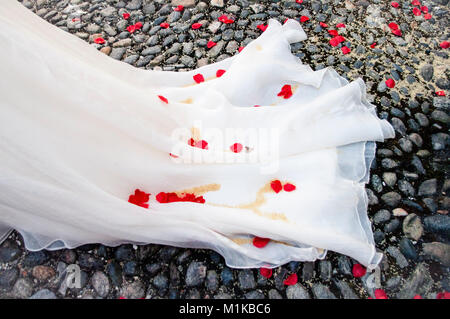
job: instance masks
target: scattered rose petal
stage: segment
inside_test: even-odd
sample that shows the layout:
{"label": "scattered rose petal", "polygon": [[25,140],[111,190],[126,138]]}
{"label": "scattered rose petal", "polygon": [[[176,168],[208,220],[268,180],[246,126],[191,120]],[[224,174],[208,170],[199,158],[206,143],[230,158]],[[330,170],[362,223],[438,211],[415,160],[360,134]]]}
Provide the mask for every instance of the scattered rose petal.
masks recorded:
{"label": "scattered rose petal", "polygon": [[175,10],[174,11],[180,12],[184,10],[184,6],[183,5],[179,5],[173,9]]}
{"label": "scattered rose petal", "polygon": [[441,292],[436,295],[436,299],[450,299],[450,292]]}
{"label": "scattered rose petal", "polygon": [[377,289],[374,291],[375,299],[388,299],[388,298],[384,290],[382,289]]}
{"label": "scattered rose petal", "polygon": [[217,43],[212,41],[208,41],[207,46],[208,50],[209,49],[213,47],[216,46]]}
{"label": "scattered rose petal", "polygon": [[196,23],[192,24],[191,28],[195,30],[201,28],[202,26],[202,24],[200,23]]}
{"label": "scattered rose petal", "polygon": [[197,83],[199,83],[204,82],[204,78],[202,74],[197,74],[193,76],[194,81]]}
{"label": "scattered rose petal", "polygon": [[255,236],[253,240],[253,245],[258,248],[262,248],[266,246],[270,240],[269,238],[263,238]]}
{"label": "scattered rose petal", "polygon": [[444,49],[446,49],[450,47],[450,42],[446,41],[444,41],[440,43],[440,47]]}
{"label": "scattered rose petal", "polygon": [[201,141],[197,141],[194,146],[198,148],[204,149],[208,149],[208,143],[204,140],[199,140]]}
{"label": "scattered rose petal", "polygon": [[126,28],[129,33],[133,33],[137,30],[136,29],[135,25],[131,25]]}
{"label": "scattered rose petal", "polygon": [[424,19],[427,20],[431,19],[432,17],[432,15],[428,13],[427,12],[424,16]]}
{"label": "scattered rose petal", "polygon": [[363,277],[366,273],[366,268],[360,264],[354,264],[352,268],[352,273],[355,278],[358,278]]}
{"label": "scattered rose petal", "polygon": [[177,158],[180,157],[172,153],[169,153],[169,157],[170,156],[174,158]]}
{"label": "scattered rose petal", "polygon": [[168,104],[168,99],[163,96],[159,95],[158,94],[158,98],[165,103]]}
{"label": "scattered rose petal", "polygon": [[141,22],[136,22],[138,23],[134,23],[136,24],[134,25],[136,29],[137,30],[141,29],[143,25]]}
{"label": "scattered rose petal", "polygon": [[272,269],[268,268],[260,268],[260,273],[263,277],[268,278],[270,278],[271,277],[273,272]]}
{"label": "scattered rose petal", "polygon": [[437,90],[436,95],[441,96],[446,96],[445,92],[443,91],[438,91]]}
{"label": "scattered rose petal", "polygon": [[218,20],[223,23],[228,24],[230,24],[234,23],[234,20],[229,18],[225,15],[223,15],[219,17]]}
{"label": "scattered rose petal", "polygon": [[301,4],[303,3],[303,0],[296,0],[296,3]]}
{"label": "scattered rose petal", "polygon": [[371,48],[375,48],[376,44],[376,42],[372,43],[370,46]]}
{"label": "scattered rose petal", "polygon": [[283,187],[284,191],[289,192],[294,191],[296,188],[296,186],[290,183],[286,183]]}
{"label": "scattered rose petal", "polygon": [[283,86],[281,90],[277,95],[277,96],[281,96],[285,99],[287,99],[291,97],[293,95],[291,85],[286,84],[286,85]]}
{"label": "scattered rose petal", "polygon": [[134,193],[135,194],[130,195],[128,201],[129,202],[136,205],[144,208],[148,208],[149,206],[148,204],[149,196],[152,194],[146,193],[138,189],[136,189]]}
{"label": "scattered rose petal", "polygon": [[336,30],[327,30],[329,34],[333,36],[337,36],[338,35],[338,31]]}
{"label": "scattered rose petal", "polygon": [[282,184],[279,180],[276,180],[272,181],[270,185],[272,189],[273,189],[275,193],[279,193],[282,189]]}
{"label": "scattered rose petal", "polygon": [[240,153],[242,151],[243,147],[243,145],[239,143],[234,143],[234,144],[230,146],[230,150],[235,153]]}
{"label": "scattered rose petal", "polygon": [[402,36],[402,33],[400,29],[394,29],[396,30],[391,29],[391,31],[394,35],[398,36]]}
{"label": "scattered rose petal", "polygon": [[180,195],[174,192],[167,193],[165,192],[160,192],[155,197],[158,202],[162,203],[185,202],[205,203],[205,199],[201,196],[196,196],[195,194],[191,193],[183,193]]}
{"label": "scattered rose petal", "polygon": [[160,27],[165,29],[169,28],[170,24],[169,26],[169,23],[163,22],[165,23],[161,23],[160,26]]}
{"label": "scattered rose petal", "polygon": [[290,19],[286,18],[283,23],[284,24]]}
{"label": "scattered rose petal", "polygon": [[345,41],[345,38],[339,35],[336,36],[331,39],[330,39],[329,43],[334,47],[338,46],[341,43]]}
{"label": "scattered rose petal", "polygon": [[302,23],[307,21],[311,19],[310,18],[306,16],[301,16],[300,18],[300,22],[302,22]]}
{"label": "scattered rose petal", "polygon": [[420,1],[416,0],[414,0],[410,3],[415,6],[420,6]]}
{"label": "scattered rose petal", "polygon": [[413,14],[416,16],[420,16],[422,13],[419,8],[415,7],[413,9]]}
{"label": "scattered rose petal", "polygon": [[121,296],[117,299],[128,299],[126,298],[122,296]]}
{"label": "scattered rose petal", "polygon": [[390,88],[394,88],[395,86],[395,81],[392,79],[390,78],[385,81],[386,86]]}
{"label": "scattered rose petal", "polygon": [[105,42],[105,40],[101,37],[97,37],[99,38],[95,38],[94,41],[95,43],[100,44],[104,44]]}
{"label": "scattered rose petal", "polygon": [[288,276],[283,282],[283,284],[287,286],[294,285],[298,282],[298,278],[297,274],[292,274]]}
{"label": "scattered rose petal", "polygon": [[390,24],[388,25],[391,30],[395,30],[399,29],[398,23],[397,25],[395,22],[390,22],[392,23],[388,23]]}
{"label": "scattered rose petal", "polygon": [[319,22],[319,25],[324,28],[327,28],[329,26],[325,23],[321,22]]}
{"label": "scattered rose petal", "polygon": [[257,25],[257,29],[261,30],[263,32],[267,29],[268,25],[267,25],[259,24],[261,25]]}
{"label": "scattered rose petal", "polygon": [[420,8],[423,13],[428,13],[428,7],[427,6],[423,6]]}
{"label": "scattered rose petal", "polygon": [[126,20],[128,20],[130,16],[130,14],[125,12],[125,13],[122,14],[123,18]]}
{"label": "scattered rose petal", "polygon": [[81,20],[78,18],[74,18],[73,17],[72,22],[76,22]]}
{"label": "scattered rose petal", "polygon": [[398,8],[399,7],[399,3],[395,2],[391,2],[391,6],[395,8]]}
{"label": "scattered rose petal", "polygon": [[216,77],[221,77],[226,71],[227,70],[220,69],[216,71]]}
{"label": "scattered rose petal", "polygon": [[335,26],[338,28],[344,28],[347,26],[343,23],[340,23]]}
{"label": "scattered rose petal", "polygon": [[414,296],[413,299],[424,299],[419,295],[418,294]]}
{"label": "scattered rose petal", "polygon": [[348,46],[343,46],[341,49],[341,50],[344,55],[347,54],[351,52],[350,48],[346,47]]}
{"label": "scattered rose petal", "polygon": [[254,105],[254,107],[260,107],[260,105]]}
{"label": "scattered rose petal", "polygon": [[244,48],[243,46],[242,46],[238,48],[238,52],[240,53]]}

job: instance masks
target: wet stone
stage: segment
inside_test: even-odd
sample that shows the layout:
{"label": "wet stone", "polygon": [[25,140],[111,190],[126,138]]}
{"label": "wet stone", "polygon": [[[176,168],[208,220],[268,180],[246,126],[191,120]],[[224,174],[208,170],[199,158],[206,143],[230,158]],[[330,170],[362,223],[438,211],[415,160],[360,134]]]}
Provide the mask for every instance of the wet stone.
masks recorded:
{"label": "wet stone", "polygon": [[331,279],[332,269],[331,261],[323,260],[319,262],[320,278],[327,281]]}
{"label": "wet stone", "polygon": [[409,264],[407,260],[403,255],[398,248],[393,246],[389,246],[386,251],[387,251],[388,254],[394,258],[397,264],[400,268],[404,268],[408,266]]}
{"label": "wet stone", "polygon": [[354,291],[348,284],[347,282],[340,280],[335,280],[334,282],[337,287],[342,295],[344,299],[359,299],[359,298]]}
{"label": "wet stone", "polygon": [[314,276],[314,262],[305,262],[303,265],[302,274],[302,278],[304,282],[311,280]]}
{"label": "wet stone", "polygon": [[336,296],[330,291],[328,287],[324,285],[319,283],[316,283],[312,285],[312,292],[315,299],[336,299]]}
{"label": "wet stone", "polygon": [[401,196],[398,193],[394,192],[389,192],[381,196],[382,201],[386,203],[388,205],[394,207],[398,205],[401,200]]}
{"label": "wet stone", "polygon": [[110,288],[110,284],[108,278],[103,272],[99,271],[98,271],[93,274],[93,275],[91,279],[91,283],[98,296],[102,297],[102,298],[107,296],[109,292]]}
{"label": "wet stone", "polygon": [[444,215],[436,214],[438,215],[429,216],[424,218],[424,227],[427,232],[429,232],[437,234],[442,236],[445,238],[450,238],[450,218],[448,215]]}
{"label": "wet stone", "polygon": [[14,284],[19,275],[19,273],[17,269],[15,268],[11,268],[13,269],[9,269],[1,271],[0,272],[0,288],[8,289],[12,288],[12,287]]}
{"label": "wet stone", "polygon": [[310,299],[309,292],[308,294],[307,290],[298,283],[297,284],[289,286],[286,289],[286,295],[287,299]]}
{"label": "wet stone", "polygon": [[233,273],[231,269],[227,267],[226,267],[222,270],[221,275],[221,279],[223,284],[227,286],[232,284],[232,283],[234,279]]}
{"label": "wet stone", "polygon": [[387,233],[392,233],[396,231],[399,227],[400,225],[400,221],[397,219],[392,219],[391,221],[384,226],[384,231]]}
{"label": "wet stone", "polygon": [[13,261],[17,259],[20,255],[20,250],[14,247],[0,247],[0,263],[5,263]]}
{"label": "wet stone", "polygon": [[25,257],[23,261],[23,265],[27,267],[33,267],[35,266],[44,264],[48,259],[48,257],[44,250],[40,250],[42,251],[30,252],[25,256]]}
{"label": "wet stone", "polygon": [[120,264],[114,261],[113,261],[106,266],[106,270],[111,280],[113,285],[118,286],[120,286],[121,285],[123,281],[122,276],[122,270]]}
{"label": "wet stone", "polygon": [[421,196],[427,196],[436,194],[437,190],[437,180],[435,179],[425,180],[419,187],[419,190],[418,195]]}
{"label": "wet stone", "polygon": [[450,245],[445,243],[437,242],[432,242],[430,243],[424,243],[423,246],[423,253],[428,256],[429,256],[433,259],[436,260],[446,267],[450,267]]}
{"label": "wet stone", "polygon": [[41,289],[31,296],[29,299],[57,299],[56,294],[51,291],[48,289]]}
{"label": "wet stone", "polygon": [[380,210],[374,215],[373,220],[374,224],[381,224],[386,222],[390,220],[391,214],[388,210],[384,209],[383,209],[381,210]]}

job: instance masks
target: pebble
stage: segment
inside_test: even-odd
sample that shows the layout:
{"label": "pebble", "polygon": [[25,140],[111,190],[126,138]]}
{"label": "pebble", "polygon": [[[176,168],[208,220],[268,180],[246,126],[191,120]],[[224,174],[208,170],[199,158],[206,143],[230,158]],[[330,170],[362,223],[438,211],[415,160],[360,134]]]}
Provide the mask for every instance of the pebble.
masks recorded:
{"label": "pebble", "polygon": [[52,268],[48,266],[38,265],[39,266],[35,266],[32,270],[32,273],[33,277],[40,281],[47,281],[56,275],[56,273]]}
{"label": "pebble", "polygon": [[16,248],[12,247],[0,247],[0,263],[4,263],[11,262],[17,259],[20,255],[20,250]]}
{"label": "pebble", "polygon": [[396,192],[392,192],[394,191],[390,192],[389,192],[381,196],[381,199],[388,205],[394,207],[398,205],[401,200],[401,196]]}
{"label": "pebble", "polygon": [[405,236],[416,241],[420,239],[423,233],[423,227],[421,222],[420,217],[413,213],[405,217],[405,218],[402,225]]}
{"label": "pebble", "polygon": [[423,243],[423,253],[428,256],[436,260],[446,267],[450,267],[450,245],[445,243],[439,242],[433,242],[429,243]]}
{"label": "pebble", "polygon": [[108,278],[104,273],[100,271],[96,271],[93,275],[91,279],[91,283],[94,289],[98,296],[102,297],[102,298],[107,296],[110,290],[110,284]]}
{"label": "pebble", "polygon": [[437,180],[435,179],[431,179],[423,182],[419,187],[418,195],[421,196],[427,196],[436,194],[437,190]]}
{"label": "pebble", "polygon": [[211,291],[213,292],[217,291],[219,285],[218,278],[217,274],[215,270],[210,270],[207,272],[206,281],[206,288]]}
{"label": "pebble", "polygon": [[31,299],[57,299],[57,298],[54,292],[53,292],[48,289],[42,289],[38,291],[30,297],[28,298]]}
{"label": "pebble", "polygon": [[298,283],[297,283],[294,285],[288,286],[286,289],[286,295],[287,299],[310,299],[310,296],[306,289],[303,287]]}
{"label": "pebble", "polygon": [[26,267],[32,267],[43,264],[44,263],[48,260],[48,255],[44,252],[46,251],[40,250],[42,251],[30,252],[24,257],[23,264]]}
{"label": "pebble", "polygon": [[131,283],[125,282],[120,291],[120,296],[124,297],[127,299],[139,299],[145,297],[145,288],[143,284],[140,280],[137,280]]}
{"label": "pebble", "polygon": [[19,275],[18,269],[14,268],[10,268],[12,269],[8,269],[0,271],[0,288],[8,289],[9,290],[14,284]]}
{"label": "pebble", "polygon": [[428,268],[424,262],[418,264],[410,276],[405,282],[398,293],[394,296],[399,299],[412,299],[415,295],[420,294],[418,295],[424,296],[428,293],[433,284],[433,281],[430,275]]}
{"label": "pebble", "polygon": [[337,299],[335,295],[330,291],[328,287],[322,284],[318,283],[314,283],[312,286],[312,292],[315,299]]}
{"label": "pebble", "polygon": [[432,78],[434,73],[434,69],[432,65],[428,64],[427,64],[420,68],[420,74],[425,81],[430,81]]}
{"label": "pebble", "polygon": [[230,268],[226,267],[225,266],[221,273],[221,277],[222,283],[226,286],[228,286],[232,284],[234,279],[233,273]]}
{"label": "pebble", "polygon": [[241,289],[254,289],[256,286],[254,275],[251,269],[245,269],[239,271],[238,276],[239,284]]}
{"label": "pebble", "polygon": [[12,290],[12,294],[17,298],[24,299],[28,298],[32,295],[33,291],[33,285],[31,281],[29,279],[25,278],[19,278],[14,285]]}
{"label": "pebble", "polygon": [[354,291],[348,284],[347,282],[340,280],[334,280],[334,283],[337,287],[342,295],[344,299],[359,299],[359,298]]}
{"label": "pebble", "polygon": [[446,238],[450,238],[450,217],[446,215],[437,214],[432,216],[428,216],[424,218],[424,227],[427,232],[429,232],[437,234],[445,237]]}
{"label": "pebble", "polygon": [[381,209],[383,210],[380,210],[374,215],[373,220],[374,224],[376,224],[376,225],[384,223],[390,220],[391,215],[389,211],[385,209]]}
{"label": "pebble", "polygon": [[396,260],[397,265],[401,268],[406,268],[409,264],[409,263],[405,257],[397,247],[393,246],[389,246],[386,251],[386,252]]}
{"label": "pebble", "polygon": [[187,286],[190,287],[194,286],[198,286],[203,283],[204,280],[206,276],[206,267],[203,263],[194,261],[189,264],[186,274],[185,281]]}

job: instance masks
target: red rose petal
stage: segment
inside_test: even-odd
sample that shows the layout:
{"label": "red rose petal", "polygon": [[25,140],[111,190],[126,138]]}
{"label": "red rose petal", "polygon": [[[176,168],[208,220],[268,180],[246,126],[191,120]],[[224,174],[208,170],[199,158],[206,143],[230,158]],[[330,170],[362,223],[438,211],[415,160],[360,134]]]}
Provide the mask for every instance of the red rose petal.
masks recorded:
{"label": "red rose petal", "polygon": [[283,284],[288,286],[293,285],[294,285],[298,282],[298,278],[297,274],[292,274],[288,276],[283,282]]}
{"label": "red rose petal", "polygon": [[195,30],[201,28],[202,26],[202,24],[200,23],[196,23],[192,24],[191,28]]}
{"label": "red rose petal", "polygon": [[137,30],[136,29],[135,25],[131,25],[126,28],[129,33],[133,33]]}
{"label": "red rose petal", "polygon": [[300,22],[302,22],[302,23],[307,21],[311,19],[310,18],[306,16],[301,16],[300,18]]}
{"label": "red rose petal", "polygon": [[390,88],[394,88],[395,86],[395,81],[392,79],[387,79],[385,82],[386,86]]}
{"label": "red rose petal", "polygon": [[205,140],[201,140],[197,142],[196,142],[194,146],[198,148],[204,149],[208,149],[208,144]]}
{"label": "red rose petal", "polygon": [[136,24],[134,25],[136,29],[137,30],[141,29],[143,25],[141,22],[136,22],[138,23],[134,23]]}
{"label": "red rose petal", "polygon": [[344,28],[347,26],[345,24],[341,23],[340,23],[335,26],[338,28]]}
{"label": "red rose petal", "polygon": [[226,70],[220,69],[216,71],[216,77],[221,77],[225,72],[226,74]]}
{"label": "red rose petal", "polygon": [[420,6],[420,1],[416,0],[414,0],[410,3],[415,6]]}
{"label": "red rose petal", "polygon": [[168,104],[168,99],[163,96],[159,95],[158,94],[158,98],[165,103]]}
{"label": "red rose petal", "polygon": [[170,24],[169,26],[169,23],[163,22],[165,23],[161,23],[160,26],[161,27],[165,29],[169,28]]}
{"label": "red rose petal", "polygon": [[286,18],[283,23],[284,24],[290,19]]}
{"label": "red rose petal", "polygon": [[370,46],[371,48],[375,48],[376,44],[376,42],[372,43]]}
{"label": "red rose petal", "polygon": [[424,19],[427,20],[431,19],[432,17],[432,15],[428,13],[427,12],[424,16]]}
{"label": "red rose petal", "polygon": [[271,187],[275,192],[275,193],[279,193],[282,189],[282,184],[279,180],[276,180],[272,181],[270,185]]}
{"label": "red rose petal", "polygon": [[296,186],[290,183],[286,183],[283,187],[284,191],[289,192],[294,191],[296,188]]}
{"label": "red rose petal", "polygon": [[235,153],[238,153],[242,151],[243,147],[243,145],[239,143],[234,143],[234,144],[230,146],[230,150]]}
{"label": "red rose petal", "polygon": [[374,291],[375,299],[388,299],[388,298],[384,290],[382,289],[377,289]]}
{"label": "red rose petal", "polygon": [[344,55],[347,54],[351,52],[350,48],[346,47],[348,46],[343,46],[341,49],[341,50]]}
{"label": "red rose petal", "polygon": [[395,30],[399,29],[399,27],[396,23],[392,22],[390,23],[388,24],[390,25],[388,25],[391,30]]}
{"label": "red rose petal", "polygon": [[218,21],[223,22],[224,22],[229,18],[225,15],[221,15],[218,19]]}
{"label": "red rose petal", "polygon": [[450,299],[450,292],[441,292],[436,295],[436,299]]}
{"label": "red rose petal", "polygon": [[414,296],[413,299],[424,299],[419,295],[418,294]]}
{"label": "red rose petal", "polygon": [[260,273],[263,277],[268,278],[270,278],[271,277],[273,272],[272,269],[268,268],[260,268]]}
{"label": "red rose petal", "polygon": [[125,13],[122,14],[122,15],[125,20],[129,19],[130,15],[130,14],[125,12]]}
{"label": "red rose petal", "polygon": [[289,84],[285,85],[284,85],[281,90],[277,95],[277,96],[281,96],[285,99],[287,99],[291,97],[293,95],[291,85],[287,85]]}
{"label": "red rose petal", "polygon": [[420,16],[422,13],[419,8],[415,7],[413,9],[413,14],[416,16]]}
{"label": "red rose petal", "polygon": [[327,28],[329,26],[325,23],[321,22],[319,22],[319,25],[324,28]]}
{"label": "red rose petal", "polygon": [[296,3],[301,4],[303,3],[303,0],[296,0]]}
{"label": "red rose petal", "polygon": [[238,48],[238,52],[240,53],[244,48],[243,46],[242,46]]}
{"label": "red rose petal", "polygon": [[446,49],[450,47],[450,42],[446,41],[444,41],[440,43],[440,47],[444,49]]}
{"label": "red rose petal", "polygon": [[188,141],[188,145],[193,146],[195,146],[196,141],[192,138],[191,137]]}
{"label": "red rose petal", "polygon": [[428,13],[428,7],[427,6],[423,6],[420,8],[423,13]]}
{"label": "red rose petal", "polygon": [[443,91],[438,91],[437,90],[436,95],[441,96],[446,96],[445,92]]}
{"label": "red rose petal", "polygon": [[260,107],[260,105],[254,105],[254,107]]}
{"label": "red rose petal", "polygon": [[254,237],[253,241],[253,245],[258,248],[262,248],[266,246],[270,240],[269,238]]}
{"label": "red rose petal", "polygon": [[194,81],[197,83],[199,83],[204,82],[204,78],[202,74],[197,74],[193,76]]}
{"label": "red rose petal", "polygon": [[338,31],[336,30],[327,30],[329,34],[333,36],[337,36],[338,35]]}
{"label": "red rose petal", "polygon": [[352,273],[355,278],[359,278],[364,276],[366,273],[366,268],[360,264],[354,264],[352,269]]}
{"label": "red rose petal", "polygon": [[184,6],[182,5],[178,5],[175,9],[174,7],[174,11],[180,12],[184,10]]}
{"label": "red rose petal", "polygon": [[156,200],[160,203],[167,203],[168,201],[168,197],[167,193],[163,192],[161,192],[156,195]]}
{"label": "red rose petal", "polygon": [[169,153],[169,157],[170,156],[174,158],[178,158],[180,156],[174,155],[176,154]]}
{"label": "red rose petal", "polygon": [[395,2],[391,2],[391,6],[395,8],[398,8],[399,7],[399,3]]}
{"label": "red rose petal", "polygon": [[397,36],[401,36],[402,34],[401,30],[399,29],[394,29],[396,30],[391,30],[392,33]]}
{"label": "red rose petal", "polygon": [[217,43],[212,41],[208,41],[207,46],[208,50],[209,49],[213,47],[216,46]]}
{"label": "red rose petal", "polygon": [[267,29],[268,25],[266,25],[260,24],[262,25],[257,25],[257,29],[261,30],[263,32]]}
{"label": "red rose petal", "polygon": [[337,37],[334,37],[329,40],[330,45],[334,47],[338,46],[340,42],[335,38]]}
{"label": "red rose petal", "polygon": [[94,38],[94,42],[98,44],[104,44],[105,42],[105,40],[101,37],[99,37],[95,39]]}
{"label": "red rose petal", "polygon": [[235,22],[233,19],[228,19],[223,22],[226,24],[231,24]]}
{"label": "red rose petal", "polygon": [[144,192],[138,189],[136,189],[134,193],[135,194],[130,195],[128,201],[129,202],[138,206],[140,206],[144,208],[148,208],[149,207],[148,203],[147,203],[151,194],[147,193]]}

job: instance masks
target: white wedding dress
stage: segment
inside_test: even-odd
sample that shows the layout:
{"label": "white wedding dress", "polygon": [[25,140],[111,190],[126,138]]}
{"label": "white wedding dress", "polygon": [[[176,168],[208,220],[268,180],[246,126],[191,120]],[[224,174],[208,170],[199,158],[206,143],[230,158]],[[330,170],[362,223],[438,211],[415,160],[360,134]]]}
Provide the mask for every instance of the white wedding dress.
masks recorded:
{"label": "white wedding dress", "polygon": [[[28,250],[72,248],[89,243],[100,243],[111,246],[127,243],[142,244],[153,243],[185,247],[213,249],[222,255],[230,268],[275,267],[290,261],[311,261],[324,258],[328,249],[350,256],[369,268],[375,267],[383,255],[376,251],[370,222],[367,215],[367,196],[364,188],[369,178],[370,165],[375,155],[375,142],[394,137],[394,130],[388,122],[377,117],[375,107],[366,100],[364,82],[360,79],[349,83],[330,68],[314,71],[290,53],[290,43],[306,40],[306,35],[298,22],[290,20],[283,24],[270,19],[267,30],[234,57],[187,72],[173,72],[142,70],[112,59],[80,39],[46,22],[14,0],[1,0],[0,8],[0,242],[12,228],[21,233]],[[197,84],[199,73],[206,81]]]}

